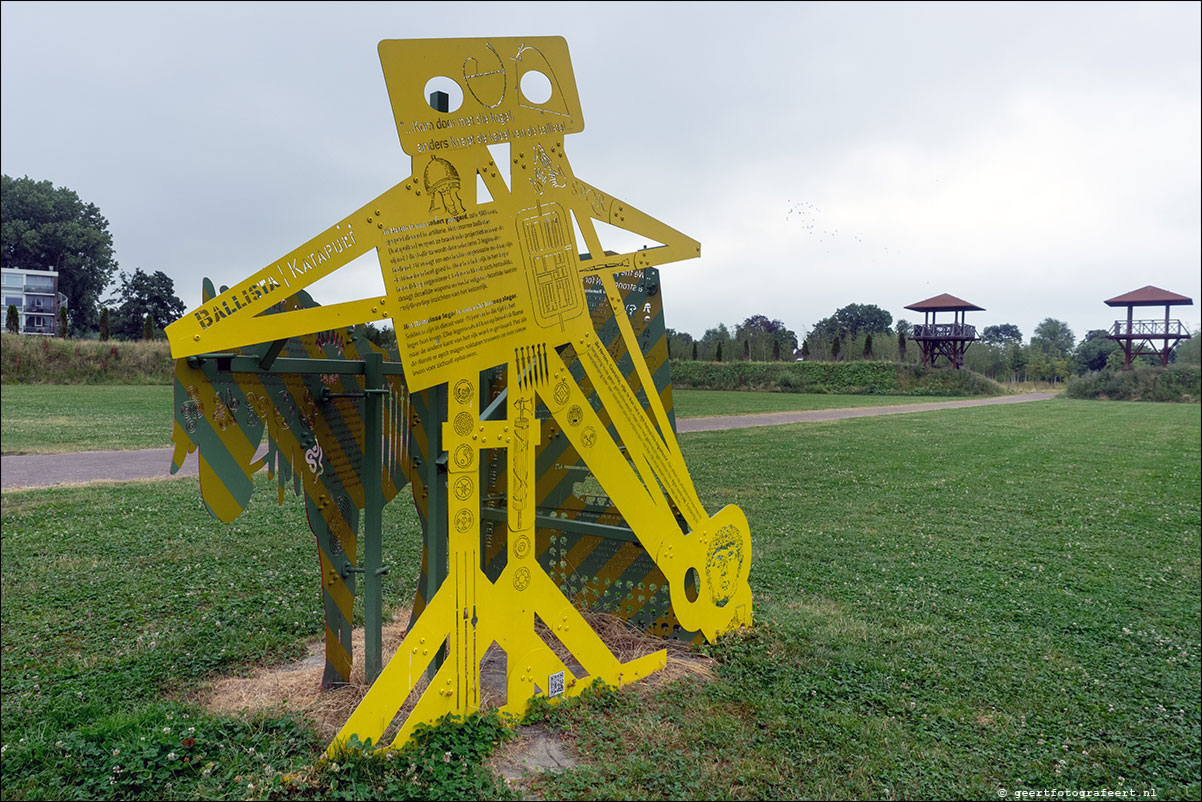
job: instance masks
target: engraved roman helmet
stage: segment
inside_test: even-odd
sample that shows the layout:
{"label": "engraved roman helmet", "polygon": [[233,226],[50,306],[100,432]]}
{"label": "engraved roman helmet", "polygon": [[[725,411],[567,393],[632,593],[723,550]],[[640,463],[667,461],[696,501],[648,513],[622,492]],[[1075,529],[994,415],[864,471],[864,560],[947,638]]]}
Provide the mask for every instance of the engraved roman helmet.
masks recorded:
{"label": "engraved roman helmet", "polygon": [[423,181],[427,192],[431,199],[429,212],[434,213],[440,204],[449,214],[456,215],[463,213],[463,209],[459,194],[460,185],[458,173],[450,162],[434,156],[427,165],[423,174]]}

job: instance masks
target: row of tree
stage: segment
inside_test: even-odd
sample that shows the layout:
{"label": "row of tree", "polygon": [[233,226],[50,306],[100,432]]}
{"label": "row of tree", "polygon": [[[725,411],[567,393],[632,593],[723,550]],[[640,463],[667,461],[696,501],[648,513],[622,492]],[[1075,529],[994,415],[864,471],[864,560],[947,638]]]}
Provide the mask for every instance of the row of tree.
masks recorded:
{"label": "row of tree", "polygon": [[707,330],[699,340],[695,340],[690,334],[672,329],[667,330],[669,358],[709,361],[792,361],[798,346],[798,336],[786,327],[783,322],[760,315],[750,317],[735,327],[733,332],[724,324],[720,323],[715,327]]}
{"label": "row of tree", "polygon": [[[689,333],[667,330],[670,358],[709,361],[827,361],[886,360],[914,363],[922,362],[920,349],[910,338],[912,327],[907,320],[894,321],[890,313],[872,304],[850,304],[817,322],[801,341],[780,321],[756,314],[731,329],[720,323],[696,340]],[[1056,381],[1111,366],[1122,366],[1125,360],[1120,346],[1103,330],[1091,330],[1078,342],[1068,323],[1049,317],[1037,325],[1029,343],[1024,344],[1024,335],[1017,325],[1006,323],[987,326],[979,332],[979,341],[967,350],[965,366],[998,381]],[[1170,357],[1196,362],[1202,338],[1196,337],[1181,344]]]}
{"label": "row of tree", "polygon": [[[138,268],[131,272],[118,272],[109,225],[95,204],[83,202],[75,192],[65,187],[56,187],[49,181],[35,181],[27,177],[16,180],[4,174],[0,179],[0,258],[4,267],[27,270],[49,270],[58,271],[58,289],[67,299],[67,307],[60,311],[59,334],[137,339],[159,336],[162,329],[185,312],[185,304],[175,293],[173,280],[160,270],[148,272]],[[11,332],[19,328],[14,304],[7,309],[6,326]]]}

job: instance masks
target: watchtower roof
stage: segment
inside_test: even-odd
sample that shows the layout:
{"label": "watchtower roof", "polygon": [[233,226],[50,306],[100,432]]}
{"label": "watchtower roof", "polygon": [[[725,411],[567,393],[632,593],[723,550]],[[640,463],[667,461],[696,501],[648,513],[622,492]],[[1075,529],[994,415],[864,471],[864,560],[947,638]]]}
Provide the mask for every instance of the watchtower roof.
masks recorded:
{"label": "watchtower roof", "polygon": [[1192,305],[1192,299],[1154,286],[1150,285],[1144,287],[1104,301],[1108,305],[1113,307],[1122,306],[1133,306]]}
{"label": "watchtower roof", "polygon": [[984,311],[984,308],[977,306],[957,297],[944,293],[905,307],[910,310],[928,312],[965,310],[974,311]]}

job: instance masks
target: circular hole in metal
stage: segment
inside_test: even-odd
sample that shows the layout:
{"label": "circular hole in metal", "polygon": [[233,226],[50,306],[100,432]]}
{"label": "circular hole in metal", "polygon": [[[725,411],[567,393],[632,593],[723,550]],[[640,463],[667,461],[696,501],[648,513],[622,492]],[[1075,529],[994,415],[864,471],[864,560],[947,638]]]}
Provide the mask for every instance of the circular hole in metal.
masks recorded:
{"label": "circular hole in metal", "polygon": [[552,96],[552,85],[550,79],[543,73],[537,70],[529,70],[523,74],[519,84],[523,96],[530,102],[537,105],[545,104]]}
{"label": "circular hole in metal", "polygon": [[456,112],[461,106],[463,101],[463,90],[455,80],[446,76],[435,76],[427,81],[424,88],[424,99],[434,110],[446,113]]}
{"label": "circular hole in metal", "polygon": [[699,574],[695,568],[689,568],[685,575],[685,584],[684,582],[685,595],[689,602],[696,602],[699,596]]}

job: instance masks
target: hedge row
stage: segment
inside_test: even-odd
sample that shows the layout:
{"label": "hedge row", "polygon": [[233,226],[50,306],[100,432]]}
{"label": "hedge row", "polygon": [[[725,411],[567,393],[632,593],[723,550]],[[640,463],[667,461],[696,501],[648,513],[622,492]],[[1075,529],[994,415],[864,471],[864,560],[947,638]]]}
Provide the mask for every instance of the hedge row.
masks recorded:
{"label": "hedge row", "polygon": [[164,341],[134,342],[74,340],[4,333],[0,345],[0,380],[7,384],[84,384],[88,385],[169,384],[173,381],[173,364],[168,343]]}
{"label": "hedge row", "polygon": [[[734,390],[739,389],[797,393],[951,396],[999,395],[1006,392],[999,384],[969,370],[930,369],[891,362],[812,362],[792,363],[672,361],[672,382],[677,388]],[[171,384],[173,366],[167,342],[102,342],[4,334],[2,344],[2,379],[3,383],[79,384]]]}
{"label": "hedge row", "polygon": [[1077,378],[1069,382],[1065,393],[1071,398],[1109,400],[1197,402],[1202,398],[1202,369],[1197,365],[1174,364],[1166,368],[1142,365],[1126,369],[1111,370],[1106,369],[1091,375]]}
{"label": "hedge row", "polygon": [[685,389],[739,390],[832,394],[859,394],[953,396],[1001,395],[1007,391],[994,381],[968,370],[930,369],[915,365],[886,362],[799,362],[787,363],[743,362],[720,363],[678,360],[671,363],[673,387]]}

